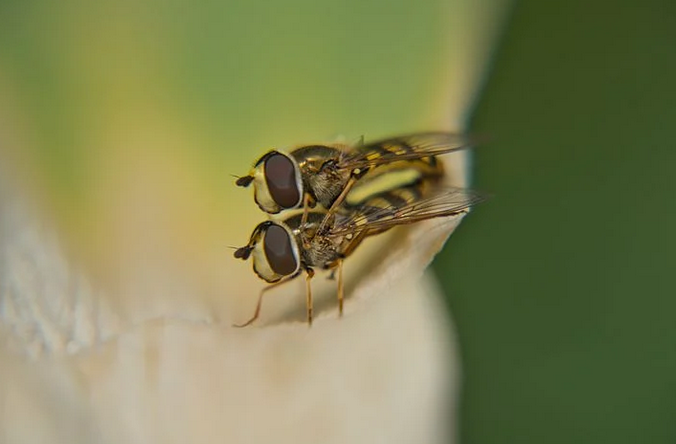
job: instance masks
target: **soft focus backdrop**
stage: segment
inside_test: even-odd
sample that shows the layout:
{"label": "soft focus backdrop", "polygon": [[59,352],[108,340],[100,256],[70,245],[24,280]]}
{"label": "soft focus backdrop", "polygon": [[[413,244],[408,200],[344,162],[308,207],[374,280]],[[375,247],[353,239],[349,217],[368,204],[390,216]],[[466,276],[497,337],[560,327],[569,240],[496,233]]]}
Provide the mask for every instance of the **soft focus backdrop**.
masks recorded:
{"label": "soft focus backdrop", "polygon": [[[344,319],[337,321],[334,298],[325,279],[315,279],[318,317],[311,331],[304,324],[302,279],[267,298],[259,325],[239,331],[230,324],[249,318],[262,283],[251,271],[251,264],[233,259],[230,246],[240,246],[264,217],[252,201],[251,191],[235,188],[233,174],[244,174],[259,155],[273,147],[343,138],[348,141],[416,131],[462,129],[487,74],[488,62],[503,24],[509,1],[290,1],[279,2],[69,1],[4,1],[0,5],[0,441],[69,443],[224,442],[419,443],[446,442],[454,437],[459,368],[453,327],[434,280],[422,277],[423,268],[455,226],[457,219],[436,220],[368,241],[346,264],[346,282],[352,287]],[[446,159],[451,181],[465,183],[463,155]],[[376,245],[390,249],[390,254],[372,256]]]}
{"label": "soft focus backdrop", "polygon": [[472,121],[472,131],[491,135],[493,141],[476,152],[475,186],[495,192],[494,200],[478,208],[454,235],[436,262],[459,332],[465,376],[461,430],[463,443],[676,443],[676,287],[674,283],[676,166],[676,3],[667,1],[629,1],[597,2],[577,1],[559,2],[522,1],[517,4],[493,62],[493,68]]}

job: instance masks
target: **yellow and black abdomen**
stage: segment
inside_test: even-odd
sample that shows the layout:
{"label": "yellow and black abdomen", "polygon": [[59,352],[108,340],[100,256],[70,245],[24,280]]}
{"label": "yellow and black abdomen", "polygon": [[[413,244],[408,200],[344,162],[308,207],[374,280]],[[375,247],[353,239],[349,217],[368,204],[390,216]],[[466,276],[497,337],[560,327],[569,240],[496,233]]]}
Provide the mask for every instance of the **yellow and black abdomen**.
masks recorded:
{"label": "yellow and black abdomen", "polygon": [[410,160],[402,160],[371,168],[355,185],[346,198],[345,206],[350,207],[358,206],[373,198],[386,196],[390,199],[396,199],[400,197],[413,198],[411,192],[425,194],[427,190],[440,182],[444,174],[443,163],[435,157],[425,157],[420,159]]}

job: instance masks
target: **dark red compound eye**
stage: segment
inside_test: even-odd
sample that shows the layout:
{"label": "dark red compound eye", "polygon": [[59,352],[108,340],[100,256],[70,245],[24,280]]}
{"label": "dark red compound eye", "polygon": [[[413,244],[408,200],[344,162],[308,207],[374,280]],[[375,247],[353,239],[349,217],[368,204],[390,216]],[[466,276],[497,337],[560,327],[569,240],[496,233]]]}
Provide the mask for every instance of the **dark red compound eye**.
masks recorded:
{"label": "dark red compound eye", "polygon": [[298,266],[296,258],[291,244],[291,240],[288,232],[283,228],[275,224],[271,224],[266,231],[264,241],[264,249],[266,257],[270,266],[275,273],[284,276],[288,276],[295,272]]}
{"label": "dark red compound eye", "polygon": [[279,153],[273,153],[265,161],[265,176],[269,191],[274,201],[281,207],[286,209],[296,207],[300,202],[300,194],[299,185],[296,181],[296,172],[294,163],[287,157]]}

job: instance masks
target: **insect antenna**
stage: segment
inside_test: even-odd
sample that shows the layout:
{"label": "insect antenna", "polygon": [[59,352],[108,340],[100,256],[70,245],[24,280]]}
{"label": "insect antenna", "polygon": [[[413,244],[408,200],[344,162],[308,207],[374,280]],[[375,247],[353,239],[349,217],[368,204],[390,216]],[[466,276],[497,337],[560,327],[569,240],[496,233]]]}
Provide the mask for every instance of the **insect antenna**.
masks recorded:
{"label": "insect antenna", "polygon": [[[234,257],[239,259],[246,260],[248,259],[253,249],[253,246],[245,245],[247,246],[236,248],[234,249],[236,250],[233,255]],[[232,248],[234,247],[229,247]]]}
{"label": "insect antenna", "polygon": [[231,176],[237,179],[235,183],[236,183],[237,186],[244,187],[248,187],[250,184],[254,179],[254,177],[250,175],[240,177],[240,176],[235,175],[231,174]]}

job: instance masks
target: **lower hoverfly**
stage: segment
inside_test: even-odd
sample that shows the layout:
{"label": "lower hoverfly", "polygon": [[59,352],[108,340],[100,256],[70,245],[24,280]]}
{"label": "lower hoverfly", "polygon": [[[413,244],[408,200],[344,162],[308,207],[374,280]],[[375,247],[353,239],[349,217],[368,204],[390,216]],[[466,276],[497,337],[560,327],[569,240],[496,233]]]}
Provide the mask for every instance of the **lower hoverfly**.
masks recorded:
{"label": "lower hoverfly", "polygon": [[[360,194],[349,192],[361,183],[372,182],[375,177],[388,175],[394,169],[407,169],[422,179],[440,178],[444,172],[435,156],[467,148],[471,144],[467,136],[443,132],[429,132],[402,136],[351,146],[336,144],[309,145],[298,147],[289,151],[271,150],[258,159],[248,175],[238,178],[236,182],[238,186],[246,187],[253,183],[255,200],[262,211],[273,215],[287,209],[304,208],[304,219],[309,208],[314,208],[317,202],[327,209],[322,225],[326,224],[331,215],[345,202],[351,205],[360,205],[360,201],[353,199]],[[394,185],[391,189],[401,185]]]}
{"label": "lower hoverfly", "polygon": [[319,230],[327,215],[327,210],[312,210],[305,214],[295,214],[280,220],[270,220],[260,223],[254,230],[247,245],[236,250],[233,256],[245,260],[252,256],[254,272],[262,279],[271,284],[260,292],[254,315],[246,322],[235,326],[240,327],[248,326],[258,318],[264,293],[269,290],[298,277],[305,271],[306,277],[306,289],[307,321],[312,324],[313,308],[312,295],[310,282],[314,275],[314,268],[337,271],[337,292],[340,316],[343,311],[344,289],[342,268],[344,260],[352,254],[365,238],[384,232],[396,226],[410,224],[428,219],[455,215],[467,211],[471,206],[484,200],[484,195],[467,189],[446,187],[436,187],[426,193],[420,188],[430,184],[423,182],[416,185],[395,189],[370,198],[358,207],[347,210],[343,208],[331,215],[325,230]]}

